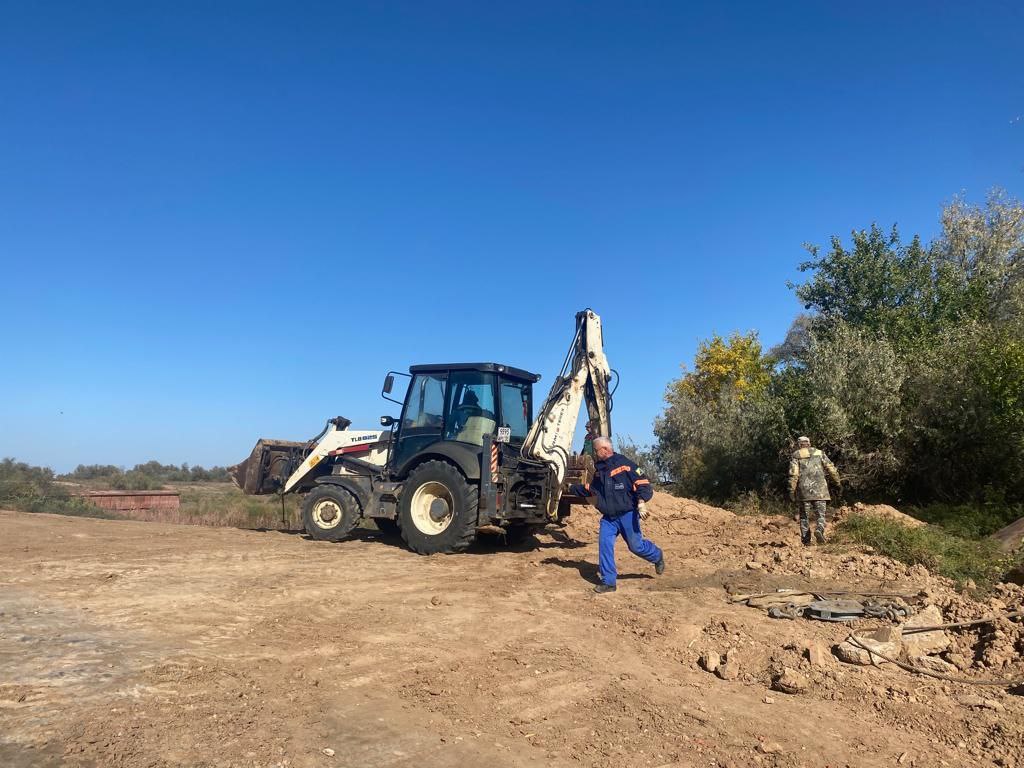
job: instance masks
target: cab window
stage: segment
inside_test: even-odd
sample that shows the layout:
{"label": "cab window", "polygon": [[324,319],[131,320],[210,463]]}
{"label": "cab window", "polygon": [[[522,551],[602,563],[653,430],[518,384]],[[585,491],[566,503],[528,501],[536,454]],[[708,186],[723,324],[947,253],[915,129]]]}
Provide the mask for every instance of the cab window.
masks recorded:
{"label": "cab window", "polygon": [[494,434],[496,426],[495,389],[495,375],[473,371],[455,371],[450,374],[449,395],[450,401],[445,430],[445,439],[477,445],[482,445],[484,434]]}
{"label": "cab window", "polygon": [[531,386],[527,383],[505,380],[501,382],[500,395],[502,427],[510,427],[510,439],[515,442],[520,442],[524,441],[529,430],[531,404],[530,400]]}

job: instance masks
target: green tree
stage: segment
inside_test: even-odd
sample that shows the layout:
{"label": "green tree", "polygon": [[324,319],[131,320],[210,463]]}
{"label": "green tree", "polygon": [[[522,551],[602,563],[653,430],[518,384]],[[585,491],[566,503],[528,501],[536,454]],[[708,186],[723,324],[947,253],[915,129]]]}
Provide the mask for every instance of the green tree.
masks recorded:
{"label": "green tree", "polygon": [[903,424],[902,389],[907,374],[905,365],[894,346],[885,336],[840,322],[833,325],[827,334],[813,338],[805,359],[803,373],[806,387],[808,422],[800,426],[840,464],[850,487],[863,492],[893,491],[898,488],[901,468],[904,460],[900,449]]}
{"label": "green tree", "polygon": [[943,209],[941,217],[942,233],[931,245],[930,256],[934,267],[937,290],[945,317],[952,320],[971,319],[1000,324],[1019,322],[1024,312],[1024,203],[1011,198],[1000,190],[993,190],[988,196],[984,206],[970,204],[958,197]]}
{"label": "green tree", "polygon": [[815,325],[826,330],[839,322],[881,334],[900,347],[912,345],[927,331],[934,301],[931,260],[916,235],[908,245],[903,243],[895,225],[887,235],[874,223],[869,229],[852,231],[852,248],[847,249],[836,235],[831,240],[831,249],[825,254],[815,245],[805,245],[812,258],[800,264],[799,270],[814,273],[809,281],[799,286],[791,285],[805,309],[815,312]]}
{"label": "green tree", "polygon": [[666,396],[666,410],[654,425],[658,443],[655,453],[660,473],[668,478],[682,493],[721,500],[752,490],[765,490],[776,482],[781,462],[781,450],[788,442],[782,402],[769,394],[772,361],[763,355],[756,331],[743,334],[733,332],[727,340],[716,334],[699,345],[693,370],[670,384]]}
{"label": "green tree", "polygon": [[668,385],[665,411],[655,424],[657,464],[683,492],[718,498],[769,487],[792,438],[803,432],[828,451],[858,495],[928,502],[937,500],[1012,505],[1024,499],[1024,204],[996,191],[981,206],[955,200],[941,210],[942,234],[925,248],[917,237],[904,242],[895,228],[886,233],[876,225],[854,232],[848,246],[835,236],[828,251],[809,246],[811,258],[799,266],[809,279],[794,289],[809,314],[796,317],[783,343],[764,356],[755,333],[714,336],[700,345],[692,370]]}
{"label": "green tree", "polygon": [[732,396],[740,400],[761,395],[766,390],[770,380],[771,363],[763,357],[761,345],[756,330],[743,334],[734,331],[727,340],[716,334],[699,344],[693,372],[686,373],[675,384],[680,392],[709,404],[717,402],[723,392],[728,390]]}

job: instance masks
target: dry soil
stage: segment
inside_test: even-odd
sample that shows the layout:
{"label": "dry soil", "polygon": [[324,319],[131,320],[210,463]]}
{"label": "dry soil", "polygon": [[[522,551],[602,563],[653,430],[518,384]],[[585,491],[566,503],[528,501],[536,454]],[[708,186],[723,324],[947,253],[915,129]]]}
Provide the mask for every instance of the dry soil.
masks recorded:
{"label": "dry soil", "polygon": [[[592,509],[577,510],[570,524],[513,549],[492,541],[461,555],[421,557],[373,531],[333,545],[294,534],[1,512],[0,517],[0,766],[131,768],[178,766],[325,768],[331,766],[762,766],[1024,765],[1024,700],[1002,688],[980,688],[918,677],[896,669],[841,665],[829,652],[849,628],[823,622],[769,619],[763,611],[729,602],[729,591],[795,588],[883,590],[919,594],[955,618],[984,615],[1013,603],[1012,592],[989,604],[966,600],[927,573],[863,553],[802,548],[792,520],[746,517],[660,495],[646,532],[665,549],[669,569],[661,578],[619,544],[619,592],[595,596],[596,526]],[[979,659],[962,674],[993,678],[1024,673],[1013,653],[1016,625],[1004,627],[1000,658],[984,662],[983,629],[959,637],[960,650]],[[735,679],[725,680],[700,668],[697,658],[711,650],[737,663]],[[772,677],[787,668],[801,675],[809,689],[794,696],[771,690]],[[825,648],[825,657],[809,660],[802,649],[810,642]]]}

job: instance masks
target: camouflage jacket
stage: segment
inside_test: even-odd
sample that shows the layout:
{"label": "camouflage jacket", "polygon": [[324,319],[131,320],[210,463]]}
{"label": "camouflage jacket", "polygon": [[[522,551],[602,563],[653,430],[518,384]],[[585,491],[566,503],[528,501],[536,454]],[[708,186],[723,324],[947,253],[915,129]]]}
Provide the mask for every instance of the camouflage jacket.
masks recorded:
{"label": "camouflage jacket", "polygon": [[791,455],[789,470],[789,491],[803,501],[830,500],[826,476],[837,486],[841,483],[838,471],[829,459],[819,448],[800,448]]}

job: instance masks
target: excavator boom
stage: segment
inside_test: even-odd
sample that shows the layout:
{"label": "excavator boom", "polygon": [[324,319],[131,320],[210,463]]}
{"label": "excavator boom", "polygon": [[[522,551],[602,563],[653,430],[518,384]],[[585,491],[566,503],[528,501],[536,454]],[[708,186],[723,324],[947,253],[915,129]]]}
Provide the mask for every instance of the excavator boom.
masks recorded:
{"label": "excavator boom", "polygon": [[[600,317],[589,308],[576,314],[576,332],[562,369],[540,409],[524,443],[522,452],[524,457],[544,462],[551,468],[556,480],[555,487],[560,489],[572,456],[572,444],[581,407],[585,402],[590,420],[597,423],[599,435],[611,436],[611,394],[609,389],[611,370],[604,353]],[[549,500],[549,517],[555,518],[560,493],[555,492]]]}

